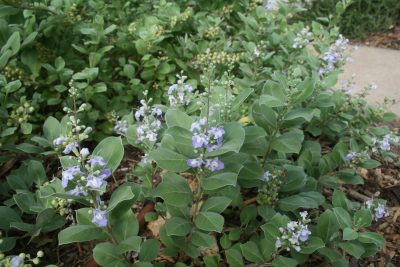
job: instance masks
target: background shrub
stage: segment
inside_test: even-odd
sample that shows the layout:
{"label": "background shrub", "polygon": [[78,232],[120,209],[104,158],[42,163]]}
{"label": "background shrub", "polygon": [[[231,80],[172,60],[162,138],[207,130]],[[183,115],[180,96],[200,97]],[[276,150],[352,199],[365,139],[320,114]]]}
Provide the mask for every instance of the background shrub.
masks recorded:
{"label": "background shrub", "polygon": [[[400,1],[394,0],[353,0],[344,13],[339,22],[339,26],[341,30],[341,33],[350,38],[362,38],[373,32],[384,31],[388,30],[400,22]],[[319,1],[314,1],[308,6],[311,12],[305,13],[313,19],[317,19],[319,17],[329,17],[329,15],[335,12],[335,5],[341,1],[335,0],[317,0]]]}

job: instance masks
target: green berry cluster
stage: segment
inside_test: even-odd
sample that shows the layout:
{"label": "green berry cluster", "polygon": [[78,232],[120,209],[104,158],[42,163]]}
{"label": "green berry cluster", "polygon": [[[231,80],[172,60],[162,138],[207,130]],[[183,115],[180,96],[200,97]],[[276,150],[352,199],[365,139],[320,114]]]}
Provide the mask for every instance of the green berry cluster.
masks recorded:
{"label": "green berry cluster", "polygon": [[204,66],[209,66],[207,65],[211,64],[218,65],[216,64],[224,65],[228,65],[226,66],[232,65],[240,60],[241,54],[242,53],[231,53],[223,51],[219,52],[214,52],[206,51],[208,52],[202,54],[198,54],[192,64],[195,69],[200,68]]}
{"label": "green berry cluster", "polygon": [[7,257],[2,253],[0,253],[0,266],[9,267],[17,266],[16,265],[17,263],[19,267],[31,267],[34,265],[38,265],[40,262],[40,258],[44,257],[44,252],[40,250],[39,252],[38,250],[36,257],[34,258],[29,254],[25,253],[21,253],[17,256],[7,256]]}
{"label": "green berry cluster", "polygon": [[182,13],[177,16],[172,16],[171,19],[170,24],[170,28],[174,28],[177,23],[182,23],[187,21],[192,14],[193,13],[193,9],[190,7],[189,7]]}
{"label": "green berry cluster", "polygon": [[217,37],[220,32],[220,27],[216,26],[212,26],[208,28],[204,35],[207,38],[211,39]]}
{"label": "green berry cluster", "polygon": [[[282,176],[282,172],[279,172],[275,174],[270,173],[268,178],[269,179],[264,179],[265,183],[259,188],[259,192],[257,198],[257,202],[262,205],[266,205],[273,206],[276,204],[278,200],[279,190],[281,186],[282,182],[279,178]],[[265,178],[265,174],[264,177]]]}
{"label": "green berry cluster", "polygon": [[69,203],[66,199],[62,199],[57,197],[51,201],[51,204],[54,209],[62,216],[69,213],[69,209],[67,208],[69,204]]}
{"label": "green berry cluster", "polygon": [[227,15],[231,14],[233,11],[233,5],[224,5],[222,10],[222,14]]}
{"label": "green berry cluster", "polygon": [[258,6],[259,6],[263,4],[263,0],[251,0],[250,5],[250,9],[254,9]]}
{"label": "green berry cluster", "polygon": [[65,22],[72,25],[76,23],[81,21],[82,19],[81,15],[80,14],[81,11],[78,9],[76,3],[72,4],[70,8],[69,8],[65,14]]}
{"label": "green berry cluster", "polygon": [[55,59],[55,55],[53,51],[41,43],[39,43],[39,42],[35,44],[36,52],[37,50],[38,57],[41,62],[50,62],[54,60]]}
{"label": "green berry cluster", "polygon": [[11,112],[10,118],[9,118],[7,122],[7,126],[18,126],[22,123],[28,122],[31,116],[29,115],[35,110],[28,102],[24,102],[23,104]]}
{"label": "green berry cluster", "polygon": [[26,76],[24,70],[18,67],[16,67],[6,66],[2,72],[6,78],[12,81],[17,80],[23,80],[25,77]]}
{"label": "green berry cluster", "polygon": [[152,36],[155,37],[161,36],[164,32],[164,27],[162,25],[159,25],[155,26],[155,27],[152,32]]}

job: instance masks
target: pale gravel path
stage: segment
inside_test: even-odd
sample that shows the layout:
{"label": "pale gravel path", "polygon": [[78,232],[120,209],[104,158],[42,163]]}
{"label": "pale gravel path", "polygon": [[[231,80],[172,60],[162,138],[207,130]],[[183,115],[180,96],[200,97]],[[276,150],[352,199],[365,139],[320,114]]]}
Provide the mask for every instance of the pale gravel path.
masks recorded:
{"label": "pale gravel path", "polygon": [[352,75],[356,73],[355,80],[356,84],[353,92],[360,92],[362,88],[373,82],[378,86],[377,90],[371,92],[367,99],[372,104],[382,103],[385,97],[397,100],[397,104],[393,105],[390,109],[400,117],[400,50],[395,50],[380,48],[373,48],[364,46],[359,48],[359,50],[353,53],[352,57],[354,61],[346,65],[344,73],[340,77],[338,86],[340,85],[340,81],[351,79]]}

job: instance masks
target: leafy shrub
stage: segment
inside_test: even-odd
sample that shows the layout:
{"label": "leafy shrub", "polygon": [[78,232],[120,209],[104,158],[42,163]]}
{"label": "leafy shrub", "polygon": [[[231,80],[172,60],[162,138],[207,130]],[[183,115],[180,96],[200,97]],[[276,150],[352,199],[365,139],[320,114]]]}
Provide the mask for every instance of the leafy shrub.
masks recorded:
{"label": "leafy shrub", "polygon": [[[77,30],[88,38],[83,41],[76,36],[74,49],[87,56],[81,58],[71,49],[63,48],[70,61],[57,57],[55,68],[69,73],[60,95],[63,112],[44,112],[46,105],[41,106],[37,114],[45,117],[41,133],[31,136],[14,148],[8,147],[11,152],[24,151],[30,156],[2,182],[0,216],[5,219],[0,224],[4,235],[0,250],[11,254],[21,233],[33,240],[43,233],[57,232],[59,245],[96,240],[92,255],[100,266],[164,266],[157,256],[161,253],[179,266],[217,266],[223,260],[231,266],[243,266],[248,263],[294,266],[303,264],[316,253],[332,265],[348,266],[349,258],[363,258],[373,255],[385,246],[385,239],[373,231],[373,223],[388,215],[384,200],[375,198],[363,204],[349,200],[341,190],[346,185],[360,185],[364,180],[356,173],[359,167],[370,169],[378,167],[383,162],[398,161],[397,155],[391,152],[391,147],[398,144],[398,138],[386,127],[378,127],[380,122],[394,120],[394,114],[368,106],[362,97],[352,96],[347,87],[334,91],[338,75],[353,49],[336,28],[326,29],[315,21],[309,29],[303,22],[293,22],[292,16],[303,9],[283,3],[261,6],[259,1],[236,1],[231,4],[219,1],[180,2],[180,8],[174,3],[131,2],[122,8],[123,1],[107,5],[103,2],[89,1],[67,9],[75,15],[62,18],[78,20],[96,10],[104,17],[76,24]],[[155,209],[145,219],[163,221],[158,237],[146,238],[139,232],[139,223],[132,210],[132,205],[146,202],[154,202]],[[132,174],[113,181],[127,145],[141,150],[141,161],[133,165]],[[109,109],[118,111],[109,123],[94,127],[93,122],[101,123],[94,110]],[[116,25],[129,25],[138,39],[122,42],[129,37],[104,21],[112,21]],[[53,14],[60,11],[53,6],[62,3],[55,1],[50,6],[36,5],[25,8]],[[20,50],[17,34],[12,34],[4,51]],[[50,159],[59,158],[60,170],[43,167],[43,158]],[[92,149],[90,140],[101,128],[106,136]],[[132,9],[140,18],[132,25],[123,14]],[[3,256],[2,265],[26,259],[19,256]],[[164,33],[159,26],[175,28],[180,23],[181,31]],[[174,56],[164,61],[157,58],[159,50]],[[81,5],[89,9],[84,13],[73,11]],[[128,107],[140,96],[136,110]],[[15,97],[30,95],[22,89]],[[122,75],[117,77],[110,75],[115,70]],[[151,88],[157,82],[161,89]],[[128,51],[134,52],[131,60]],[[60,44],[68,46],[64,39]],[[121,14],[114,17],[107,14]]]}
{"label": "leafy shrub", "polygon": [[[356,38],[363,38],[374,32],[385,31],[390,29],[400,22],[400,5],[399,1],[393,0],[372,1],[366,0],[352,0],[351,3],[341,17],[338,24],[342,33],[347,37]],[[314,19],[332,16],[334,13],[336,4],[341,1],[335,0],[322,0],[320,1],[306,1],[311,4],[306,6],[311,10],[307,14],[312,21]]]}

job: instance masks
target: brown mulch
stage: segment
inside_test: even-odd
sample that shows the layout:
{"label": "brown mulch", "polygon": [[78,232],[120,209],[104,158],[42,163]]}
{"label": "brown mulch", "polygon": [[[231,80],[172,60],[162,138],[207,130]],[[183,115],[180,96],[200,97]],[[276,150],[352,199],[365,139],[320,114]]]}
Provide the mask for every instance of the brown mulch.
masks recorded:
{"label": "brown mulch", "polygon": [[388,32],[382,32],[374,33],[367,37],[367,38],[359,40],[354,40],[354,42],[367,46],[385,48],[400,50],[400,25],[396,25],[392,30]]}

